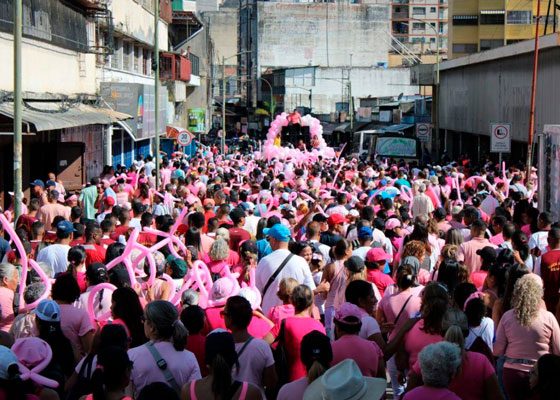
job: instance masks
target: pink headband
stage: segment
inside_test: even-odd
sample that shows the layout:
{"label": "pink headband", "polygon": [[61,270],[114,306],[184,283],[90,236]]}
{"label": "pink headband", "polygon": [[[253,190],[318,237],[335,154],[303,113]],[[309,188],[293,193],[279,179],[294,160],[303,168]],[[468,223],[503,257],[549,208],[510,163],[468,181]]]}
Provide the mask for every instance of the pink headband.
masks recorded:
{"label": "pink headband", "polygon": [[472,293],[465,301],[463,310],[466,311],[467,306],[469,302],[475,299],[479,299],[483,300],[484,298],[484,294],[481,292],[477,292],[479,291]]}

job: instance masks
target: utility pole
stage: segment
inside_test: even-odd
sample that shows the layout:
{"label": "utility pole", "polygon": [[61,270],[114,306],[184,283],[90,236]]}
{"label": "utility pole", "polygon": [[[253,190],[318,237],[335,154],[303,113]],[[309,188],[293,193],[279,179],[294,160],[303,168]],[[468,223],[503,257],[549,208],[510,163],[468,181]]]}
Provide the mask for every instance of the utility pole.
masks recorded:
{"label": "utility pole", "polygon": [[348,85],[349,99],[350,119],[350,126],[351,132],[353,135],[354,131],[354,105],[352,93],[352,85],[351,80],[349,80]]}
{"label": "utility pole", "polygon": [[155,93],[154,103],[155,109],[155,167],[156,171],[155,184],[156,190],[159,190],[160,176],[160,153],[159,155],[160,148],[159,115],[159,92],[160,82],[159,77],[160,73],[159,56],[159,0],[154,0],[154,47],[155,67],[155,75],[154,79]]}
{"label": "utility pole", "polygon": [[22,8],[22,0],[16,0],[14,3],[14,26],[13,30],[14,44],[14,104],[14,115],[13,124],[14,136],[13,149],[14,153],[13,158],[14,199],[14,225],[21,214],[23,197],[22,190],[22,110],[23,106],[22,93],[22,78],[21,74],[22,60]]}
{"label": "utility pole", "polygon": [[222,125],[221,148],[221,152],[225,158],[225,147],[226,127],[226,91],[225,68],[225,59],[222,55]]}
{"label": "utility pole", "polygon": [[541,2],[537,0],[537,11],[535,28],[534,51],[534,57],[532,79],[532,84],[530,104],[529,129],[528,132],[528,143],[526,165],[526,182],[529,181],[531,174],[533,146],[535,123],[535,109],[537,85],[538,73],[539,49],[539,24],[541,15],[540,10]]}

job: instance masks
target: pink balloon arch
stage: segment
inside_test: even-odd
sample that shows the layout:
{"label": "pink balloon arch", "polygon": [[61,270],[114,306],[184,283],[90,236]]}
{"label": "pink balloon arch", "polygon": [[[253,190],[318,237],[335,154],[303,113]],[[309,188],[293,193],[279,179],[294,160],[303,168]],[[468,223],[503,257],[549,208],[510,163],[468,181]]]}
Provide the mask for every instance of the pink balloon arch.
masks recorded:
{"label": "pink balloon arch", "polygon": [[318,156],[331,159],[336,157],[334,149],[327,146],[323,136],[323,128],[319,120],[310,115],[306,115],[300,119],[302,127],[309,127],[310,134],[312,141],[316,144],[313,148],[306,151],[284,147],[278,147],[274,145],[275,138],[282,132],[282,128],[288,126],[288,114],[285,112],[276,116],[275,120],[271,123],[263,149],[264,158],[268,160],[275,158],[284,160],[290,157],[297,162],[302,163],[317,160]]}

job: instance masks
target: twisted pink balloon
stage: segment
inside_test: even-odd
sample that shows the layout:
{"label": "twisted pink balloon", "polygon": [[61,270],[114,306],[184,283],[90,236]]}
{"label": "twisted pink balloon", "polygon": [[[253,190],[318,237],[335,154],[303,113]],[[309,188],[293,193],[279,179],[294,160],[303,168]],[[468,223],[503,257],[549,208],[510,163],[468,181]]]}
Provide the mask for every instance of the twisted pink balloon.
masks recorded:
{"label": "twisted pink balloon", "polygon": [[212,280],[210,272],[204,261],[196,260],[185,276],[183,284],[179,290],[170,300],[171,303],[176,305],[179,304],[183,292],[191,288],[199,291],[199,307],[206,308],[208,304],[209,293],[212,287]]}
{"label": "twisted pink balloon", "polygon": [[175,249],[175,244],[186,255],[187,251],[187,247],[180,239],[176,234],[179,227],[182,223],[184,219],[187,215],[189,211],[187,207],[182,209],[182,210],[179,216],[176,220],[174,224],[170,227],[169,232],[165,232],[151,228],[144,228],[144,232],[155,234],[160,237],[163,237],[163,240],[162,240],[151,247],[150,250],[152,253],[166,246],[173,255],[178,258],[182,258]]}
{"label": "twisted pink balloon", "polygon": [[[19,289],[19,298],[20,310],[31,310],[35,308],[41,300],[45,299],[50,295],[51,289],[51,280],[37,263],[36,261],[28,258],[22,243],[20,239],[15,232],[12,225],[4,215],[0,213],[0,220],[5,232],[7,232],[12,242],[16,247],[20,255],[21,265],[21,275]],[[27,283],[27,278],[29,267],[36,271],[45,286],[45,291],[35,302],[28,304],[25,303],[24,298],[24,294]]]}
{"label": "twisted pink balloon", "polygon": [[97,325],[98,322],[103,322],[108,320],[111,316],[111,311],[108,311],[98,316],[96,316],[94,308],[94,302],[97,294],[102,290],[108,290],[112,292],[117,289],[113,284],[107,283],[101,283],[92,287],[89,291],[87,306],[87,311],[89,315],[92,324]]}
{"label": "twisted pink balloon", "polygon": [[47,378],[39,374],[42,371],[48,366],[51,361],[53,356],[51,347],[43,340],[35,337],[29,337],[27,338],[23,338],[17,339],[12,347],[12,350],[16,356],[23,351],[29,350],[31,348],[38,350],[42,346],[42,354],[44,357],[39,363],[30,369],[21,362],[19,362],[20,376],[21,380],[25,381],[30,379],[42,386],[53,388],[57,388],[59,384],[57,381]]}

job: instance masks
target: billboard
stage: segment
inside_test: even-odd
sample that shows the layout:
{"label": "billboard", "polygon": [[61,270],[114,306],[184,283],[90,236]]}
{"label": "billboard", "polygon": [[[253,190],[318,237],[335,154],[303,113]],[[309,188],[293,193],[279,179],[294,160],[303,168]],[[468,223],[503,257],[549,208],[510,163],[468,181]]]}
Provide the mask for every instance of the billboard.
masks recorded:
{"label": "billboard", "polygon": [[[123,121],[128,127],[133,134],[136,140],[140,140],[154,137],[156,132],[155,125],[155,90],[154,86],[134,83],[124,83],[102,82],[100,90],[102,98],[113,110],[125,113],[134,116],[131,120]],[[167,114],[166,108],[168,99],[167,88],[160,86],[159,99],[159,127],[158,131],[160,134],[165,133]]]}
{"label": "billboard", "polygon": [[417,158],[418,148],[418,143],[415,138],[397,137],[378,137],[376,143],[376,154],[383,157],[406,158]]}
{"label": "billboard", "polygon": [[188,130],[193,133],[206,133],[206,110],[203,108],[193,108],[188,110]]}

